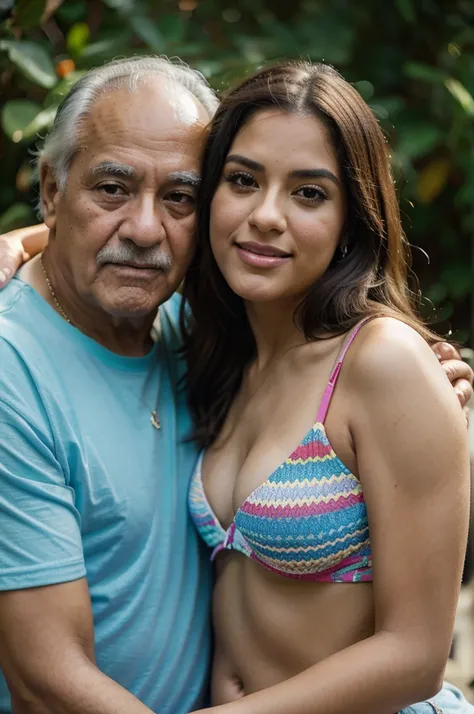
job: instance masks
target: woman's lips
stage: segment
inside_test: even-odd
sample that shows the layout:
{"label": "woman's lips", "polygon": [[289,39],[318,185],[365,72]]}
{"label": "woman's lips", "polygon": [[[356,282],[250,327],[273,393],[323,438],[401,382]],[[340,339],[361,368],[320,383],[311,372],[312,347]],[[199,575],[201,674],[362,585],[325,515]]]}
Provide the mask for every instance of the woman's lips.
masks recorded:
{"label": "woman's lips", "polygon": [[253,243],[234,243],[240,258],[246,263],[252,266],[266,268],[272,268],[280,265],[289,260],[292,256],[279,249],[271,246]]}

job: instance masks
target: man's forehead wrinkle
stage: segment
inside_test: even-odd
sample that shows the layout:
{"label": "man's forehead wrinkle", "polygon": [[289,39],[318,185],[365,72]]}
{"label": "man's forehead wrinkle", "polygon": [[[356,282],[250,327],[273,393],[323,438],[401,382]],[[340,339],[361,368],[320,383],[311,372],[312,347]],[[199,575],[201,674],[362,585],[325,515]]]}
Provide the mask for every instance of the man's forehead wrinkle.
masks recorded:
{"label": "man's forehead wrinkle", "polygon": [[[86,170],[90,171],[94,166],[94,173],[99,173],[110,165],[113,171],[124,173],[128,170],[138,173],[152,169],[158,170],[163,176],[174,173],[185,174],[194,180],[199,180],[200,154],[195,149],[177,142],[173,143],[168,141],[159,146],[137,146],[123,142],[105,143],[101,145],[90,145],[81,152],[83,161],[87,165]],[[124,166],[124,171],[119,170]]]}
{"label": "man's forehead wrinkle", "polygon": [[193,147],[197,152],[203,147],[204,137],[202,129],[195,127],[184,127],[178,124],[158,127],[153,125],[149,126],[141,124],[134,127],[132,122],[128,127],[117,117],[108,117],[105,121],[101,121],[100,117],[93,117],[89,125],[84,127],[83,136],[89,144],[93,142],[99,146],[111,144],[134,147],[143,147],[147,149],[162,151],[172,151],[179,147]]}
{"label": "man's forehead wrinkle", "polygon": [[190,131],[194,134],[198,130],[203,131],[208,121],[207,116],[202,115],[196,102],[191,94],[185,90],[179,93],[175,90],[165,95],[163,88],[160,93],[151,87],[145,93],[139,89],[135,92],[117,91],[107,93],[94,104],[88,118],[89,127],[98,137],[117,132],[138,132],[142,135],[154,137],[164,133],[169,135],[184,134]]}

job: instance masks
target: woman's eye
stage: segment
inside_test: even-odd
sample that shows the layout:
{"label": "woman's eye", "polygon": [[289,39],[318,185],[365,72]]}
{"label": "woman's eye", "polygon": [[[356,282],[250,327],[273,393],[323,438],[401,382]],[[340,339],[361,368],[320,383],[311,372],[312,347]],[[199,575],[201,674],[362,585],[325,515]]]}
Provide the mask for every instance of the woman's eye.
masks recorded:
{"label": "woman's eye", "polygon": [[225,180],[233,185],[242,189],[253,188],[257,187],[257,183],[251,174],[244,172],[233,172],[225,177]]}
{"label": "woman's eye", "polygon": [[325,191],[319,187],[315,186],[302,186],[296,192],[295,194],[309,202],[316,202],[321,201],[327,199],[327,195]]}

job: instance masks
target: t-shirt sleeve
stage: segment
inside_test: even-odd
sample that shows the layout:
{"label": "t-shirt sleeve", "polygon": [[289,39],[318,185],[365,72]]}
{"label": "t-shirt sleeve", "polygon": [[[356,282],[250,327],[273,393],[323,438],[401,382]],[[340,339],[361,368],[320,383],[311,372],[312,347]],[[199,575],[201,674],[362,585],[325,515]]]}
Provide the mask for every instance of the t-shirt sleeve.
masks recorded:
{"label": "t-shirt sleeve", "polygon": [[36,417],[29,418],[25,409],[20,413],[14,406],[3,399],[0,392],[0,591],[11,590],[62,583],[84,577],[86,573],[83,555],[79,514],[74,504],[74,491],[67,484],[60,464],[55,456],[53,439],[46,423],[42,425]]}

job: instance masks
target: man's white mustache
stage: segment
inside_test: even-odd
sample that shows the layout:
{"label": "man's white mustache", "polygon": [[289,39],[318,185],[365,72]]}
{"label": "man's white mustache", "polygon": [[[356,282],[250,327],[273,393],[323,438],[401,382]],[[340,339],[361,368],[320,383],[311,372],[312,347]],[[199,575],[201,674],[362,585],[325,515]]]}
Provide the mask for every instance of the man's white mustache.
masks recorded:
{"label": "man's white mustache", "polygon": [[104,246],[97,255],[96,261],[99,266],[109,263],[118,264],[132,264],[136,265],[168,272],[172,266],[172,258],[158,248],[150,248],[142,249],[132,245],[124,244],[120,246]]}

